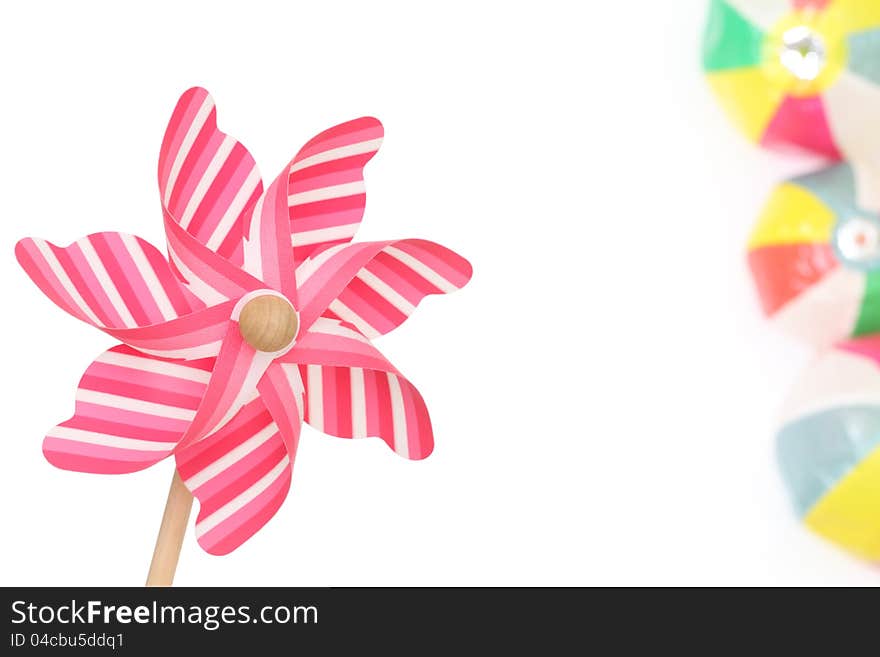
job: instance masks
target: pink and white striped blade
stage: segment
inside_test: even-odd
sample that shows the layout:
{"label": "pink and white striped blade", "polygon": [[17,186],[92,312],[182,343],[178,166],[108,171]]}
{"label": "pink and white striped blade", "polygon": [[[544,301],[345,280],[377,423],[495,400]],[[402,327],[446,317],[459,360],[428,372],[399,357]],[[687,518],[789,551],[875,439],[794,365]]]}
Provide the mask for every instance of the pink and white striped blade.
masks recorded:
{"label": "pink and white striped blade", "polygon": [[181,96],[170,119],[161,147],[158,168],[159,189],[164,209],[190,234],[209,249],[236,264],[241,265],[241,246],[246,218],[263,190],[261,178],[254,159],[243,145],[217,128],[215,103],[208,92],[201,88],[191,88]]}
{"label": "pink and white striped blade", "polygon": [[175,362],[144,355],[122,344],[107,351],[88,367],[79,384],[76,396],[76,408],[74,416],[49,431],[43,443],[43,451],[48,461],[59,468],[76,471],[105,474],[127,473],[144,469],[171,454],[192,419],[204,393],[213,363],[213,359],[185,362]]}
{"label": "pink and white striped blade", "polygon": [[253,277],[240,267],[229,261],[202,244],[179,225],[169,213],[165,211],[164,218],[169,256],[170,261],[177,276],[188,290],[208,306],[219,304],[231,299],[237,299],[250,291],[267,287],[261,281]]}
{"label": "pink and white striped blade", "polygon": [[406,239],[397,241],[360,243],[331,248],[306,261],[297,270],[300,293],[301,321],[306,328],[319,315],[346,321],[370,339],[385,334],[403,323],[425,296],[452,292],[464,286],[471,278],[472,268],[469,262],[454,252],[436,243],[417,239]]}
{"label": "pink and white striped blade", "polygon": [[330,435],[347,438],[380,437],[398,454],[408,459],[423,459],[433,451],[433,433],[427,407],[418,390],[397,371],[363,335],[336,320],[321,317],[313,325],[310,331],[285,355],[276,364],[281,367],[297,366],[305,391],[304,418],[311,426]]}
{"label": "pink and white striped blade", "polygon": [[200,508],[195,527],[197,539],[202,548],[214,555],[227,554],[241,545],[265,524],[278,510],[289,490],[294,453],[288,451],[276,425],[261,399],[255,399],[244,406],[232,419],[216,432],[199,442],[176,452],[177,467],[184,482],[199,501]]}
{"label": "pink and white striped blade", "polygon": [[145,241],[130,235],[108,232],[91,235],[63,248],[43,240],[27,238],[16,244],[16,255],[25,272],[55,304],[72,315],[104,331],[123,342],[150,355],[167,358],[197,359],[217,356],[235,302],[230,302],[209,308],[187,293],[172,273],[168,263],[157,249]]}
{"label": "pink and white striped blade", "polygon": [[257,351],[246,342],[241,334],[238,323],[234,318],[227,321],[227,331],[201,403],[189,427],[180,442],[179,449],[183,449],[203,439],[231,420],[242,407],[258,397],[257,384],[272,361],[273,354]]}
{"label": "pink and white striped blade", "polygon": [[373,117],[362,117],[336,126],[317,135],[302,147],[283,176],[286,180],[285,187],[295,263],[299,264],[312,255],[330,246],[350,242],[360,224],[366,203],[363,169],[380,147],[384,134],[382,124]]}
{"label": "pink and white striped blade", "polygon": [[310,140],[271,185],[257,203],[250,217],[244,248],[244,268],[275,290],[283,292],[296,305],[295,265],[303,261],[311,254],[333,245],[350,242],[362,218],[366,198],[363,177],[363,168],[379,148],[384,133],[381,124],[373,118],[362,118],[332,128]]}
{"label": "pink and white striped blade", "polygon": [[88,235],[67,247],[59,247],[43,239],[25,238],[16,245],[16,257],[26,273],[54,303],[70,314],[100,329],[129,329],[160,324],[188,314],[205,306],[183,290],[160,251],[147,242],[135,236],[113,232]]}
{"label": "pink and white striped blade", "polygon": [[237,301],[233,300],[215,306],[209,307],[161,324],[131,329],[107,329],[106,332],[126,344],[150,355],[173,359],[199,359],[217,356],[229,326],[229,318],[235,307]]}
{"label": "pink and white striped blade", "polygon": [[273,361],[258,384],[258,390],[263,401],[278,427],[286,448],[291,457],[296,453],[303,419],[304,407],[304,387],[299,369],[296,364],[287,364]]}
{"label": "pink and white striped blade", "polygon": [[283,293],[296,306],[297,296],[293,252],[290,246],[290,222],[288,218],[287,195],[287,176],[286,171],[270,185],[266,192],[257,202],[248,224],[246,239],[243,246],[244,254],[244,269],[255,277],[264,282],[265,286]]}

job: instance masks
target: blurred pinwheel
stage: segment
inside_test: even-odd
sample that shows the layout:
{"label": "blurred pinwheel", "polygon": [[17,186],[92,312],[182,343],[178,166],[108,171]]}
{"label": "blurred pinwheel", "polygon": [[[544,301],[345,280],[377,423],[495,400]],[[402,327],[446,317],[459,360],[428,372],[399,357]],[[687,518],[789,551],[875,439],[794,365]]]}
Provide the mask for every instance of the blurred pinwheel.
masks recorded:
{"label": "blurred pinwheel", "polygon": [[849,160],[776,186],[750,239],[748,261],[764,311],[780,329],[824,350],[792,392],[777,439],[777,459],[799,515],[811,529],[864,558],[880,559],[880,177],[880,134],[875,125],[880,101],[880,3],[863,0],[712,0],[703,46],[703,65],[711,86],[733,122],[753,141],[769,147],[795,147],[834,160]]}
{"label": "blurred pinwheel", "polygon": [[[871,0],[712,0],[704,41],[703,64],[711,86],[730,117],[751,140],[769,146],[796,146],[836,160],[844,156],[864,164],[876,163],[880,153],[880,132],[875,129],[874,122],[880,105],[880,4]],[[880,171],[880,167],[871,164],[871,170]]]}
{"label": "blurred pinwheel", "polygon": [[817,346],[824,347],[844,338],[880,332],[880,214],[863,209],[858,203],[852,167],[848,164],[839,164],[818,172],[795,178],[778,186],[772,194],[750,239],[748,260],[765,313],[784,331]]}
{"label": "blurred pinwheel", "polygon": [[840,343],[820,356],[796,384],[784,409],[782,425],[777,438],[777,451],[779,463],[797,513],[812,530],[863,558],[880,561],[880,338],[876,335]]}
{"label": "blurred pinwheel", "polygon": [[201,504],[195,530],[201,547],[212,554],[228,554],[270,520],[288,492],[302,421],[330,435],[346,438],[380,437],[402,457],[421,460],[433,450],[433,436],[426,406],[418,391],[369,341],[401,325],[425,295],[447,293],[464,286],[472,274],[468,262],[443,246],[417,239],[350,244],[365,209],[363,169],[378,149],[384,133],[378,120],[363,117],[330,129],[311,139],[265,191],[252,156],[240,143],[217,129],[215,104],[205,89],[195,88],[183,94],[171,118],[161,149],[158,171],[169,258],[138,237],[109,232],[92,235],[63,248],[40,239],[23,239],[15,249],[23,269],[51,300],[68,313],[108,333],[123,343],[102,354],[86,371],[77,390],[75,415],[48,432],[43,449],[48,461],[63,469],[99,473],[132,473],[175,453],[178,473]]}

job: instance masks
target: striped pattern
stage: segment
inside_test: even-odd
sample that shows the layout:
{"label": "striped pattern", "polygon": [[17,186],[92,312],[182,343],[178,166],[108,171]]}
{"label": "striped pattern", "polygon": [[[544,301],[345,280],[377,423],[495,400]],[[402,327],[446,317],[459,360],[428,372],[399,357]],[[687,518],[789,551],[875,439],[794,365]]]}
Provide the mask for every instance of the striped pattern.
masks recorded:
{"label": "striped pattern", "polygon": [[293,273],[296,266],[311,255],[331,246],[348,243],[354,235],[362,218],[366,200],[363,173],[364,167],[377,151],[382,141],[383,128],[375,118],[361,118],[329,129],[309,141],[257,202],[249,219],[244,246],[244,269],[271,288],[283,292],[296,304],[297,283]]}
{"label": "striped pattern", "polygon": [[365,337],[336,320],[321,317],[308,333],[288,354],[279,359],[280,367],[296,365],[305,391],[304,418],[311,426],[327,434],[344,438],[381,437],[398,455],[411,459],[423,459],[433,451],[433,433],[427,407],[418,390],[397,371]]}
{"label": "striped pattern", "polygon": [[282,175],[272,183],[264,196],[259,199],[252,215],[244,248],[244,269],[271,288],[284,293],[293,304],[297,304],[297,296],[293,252],[290,246],[290,223],[288,217],[286,193],[286,174]]}
{"label": "striped pattern", "polygon": [[131,235],[111,232],[90,235],[66,247],[59,247],[45,240],[30,238],[23,239],[16,246],[15,252],[19,262],[27,274],[54,303],[73,316],[101,329],[126,329],[155,325],[189,313],[193,310],[193,301],[185,295],[161,253],[146,241]]}
{"label": "striped pattern", "polygon": [[[64,469],[103,473],[133,472],[174,453],[181,476],[201,504],[195,530],[201,547],[213,554],[226,554],[241,545],[274,515],[288,492],[303,419],[326,433],[344,438],[379,436],[402,457],[421,460],[434,449],[431,422],[422,396],[368,341],[402,323],[424,296],[450,292],[463,286],[472,274],[467,260],[436,244],[418,239],[348,245],[363,215],[365,203],[363,168],[379,148],[384,133],[378,120],[364,117],[328,130],[309,141],[264,194],[255,163],[243,146],[217,129],[214,103],[205,90],[196,88],[182,95],[165,134],[158,169],[169,257],[136,237],[111,233],[94,234],[64,249],[34,238],[21,241],[16,249],[19,261],[38,286],[62,309],[124,341],[91,364],[80,383],[74,417],[51,430],[43,443],[47,460]],[[243,340],[237,320],[243,302],[269,288],[284,295],[300,312],[300,337],[286,353],[258,353]]]}
{"label": "striped pattern", "polygon": [[210,307],[162,324],[146,327],[130,329],[106,330],[109,334],[128,345],[148,354],[160,357],[176,359],[197,359],[218,356],[223,339],[229,330],[229,317],[235,306],[235,301],[229,301],[222,304]]}
{"label": "striped pattern", "polygon": [[228,302],[209,308],[185,293],[160,252],[146,241],[130,235],[106,232],[91,235],[65,247],[58,247],[44,240],[25,238],[16,245],[16,255],[25,272],[55,304],[70,314],[104,331],[128,345],[153,356],[168,358],[200,359],[216,356],[228,327],[228,320],[235,302]]}
{"label": "striped pattern", "polygon": [[287,181],[286,187],[294,260],[298,264],[314,254],[330,246],[349,242],[356,232],[362,218],[366,201],[363,173],[364,167],[379,149],[384,135],[383,127],[376,118],[363,117],[336,126],[317,135],[302,147],[283,176]]}
{"label": "striped pattern", "polygon": [[201,243],[224,258],[240,264],[240,249],[246,217],[263,191],[262,182],[254,159],[243,145],[217,129],[215,102],[204,88],[192,88],[181,96],[170,119],[161,147],[158,168],[159,188],[163,206],[179,225]]}
{"label": "striped pattern", "polygon": [[257,386],[262,399],[278,427],[283,440],[289,454],[295,454],[298,446],[299,437],[304,414],[304,385],[298,368],[293,364],[272,363]]}
{"label": "striped pattern", "polygon": [[224,258],[201,243],[175,222],[173,218],[166,212],[164,216],[169,256],[175,272],[183,284],[206,305],[215,305],[231,299],[237,299],[247,292],[266,287],[260,280],[252,276],[237,265]]}
{"label": "striped pattern", "polygon": [[297,271],[300,293],[301,322],[306,328],[320,315],[345,321],[371,339],[384,334],[403,323],[425,296],[452,292],[464,286],[471,279],[472,269],[469,262],[449,249],[425,240],[408,239],[399,241],[361,243],[329,249],[302,264]]}
{"label": "striped pattern", "polygon": [[49,463],[66,470],[105,474],[127,473],[140,470],[168,456],[173,450],[192,419],[206,388],[214,360],[174,362],[145,355],[121,344],[106,352],[90,365],[79,383],[74,416],[49,431],[43,442],[43,451]]}
{"label": "striped pattern", "polygon": [[294,452],[288,451],[277,427],[262,401],[257,399],[244,406],[238,414],[218,431],[204,440],[177,452],[176,461],[182,479],[201,504],[195,527],[197,539],[202,548],[214,555],[227,554],[242,544],[264,525],[278,510],[289,490]]}
{"label": "striped pattern", "polygon": [[257,351],[246,342],[242,336],[237,321],[229,319],[227,333],[216,360],[211,377],[198,410],[180,442],[179,449],[183,449],[203,439],[228,422],[245,405],[257,397],[257,384],[272,361],[273,354]]}

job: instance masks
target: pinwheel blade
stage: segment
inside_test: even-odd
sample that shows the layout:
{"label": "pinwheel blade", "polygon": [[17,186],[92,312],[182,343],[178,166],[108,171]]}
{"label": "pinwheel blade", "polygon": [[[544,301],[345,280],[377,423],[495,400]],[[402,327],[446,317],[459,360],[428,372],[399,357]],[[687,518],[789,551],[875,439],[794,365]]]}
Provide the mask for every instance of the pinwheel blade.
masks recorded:
{"label": "pinwheel blade", "polygon": [[209,93],[203,88],[192,88],[182,94],[169,121],[161,147],[158,168],[159,189],[163,207],[186,231],[207,248],[233,263],[241,265],[241,248],[246,217],[263,191],[262,182],[254,159],[243,145],[217,128],[215,103]]}
{"label": "pinwheel blade", "polygon": [[257,399],[245,405],[235,417],[206,439],[176,453],[177,467],[185,484],[199,501],[200,507],[195,527],[196,537],[201,547],[211,554],[220,555],[229,553],[245,542],[274,516],[289,491],[294,454],[288,452],[277,426],[261,400]]}
{"label": "pinwheel blade", "polygon": [[102,474],[128,473],[144,469],[171,454],[193,418],[206,389],[213,363],[212,359],[184,362],[161,359],[146,355],[122,344],[105,352],[88,367],[79,384],[76,396],[76,410],[73,417],[50,430],[43,442],[43,452],[49,462],[61,469]]}
{"label": "pinwheel blade", "polygon": [[15,248],[17,259],[27,274],[54,303],[73,316],[101,329],[128,329],[162,323],[187,314],[203,306],[195,298],[183,291],[161,252],[143,239],[123,233],[104,232],[90,235],[66,247],[59,247],[45,240],[32,238],[22,239]]}
{"label": "pinwheel blade", "polygon": [[393,450],[402,457],[416,460],[426,458],[433,450],[433,431],[425,402],[414,385],[399,373],[365,337],[352,328],[336,320],[321,318],[314,324],[309,332],[280,362],[297,366],[305,390],[304,418],[311,426],[327,434],[344,438],[380,437]]}
{"label": "pinwheel blade", "polygon": [[436,243],[416,238],[395,241],[358,243],[329,249],[299,266],[297,273],[300,286],[301,323],[307,328],[319,316],[342,320],[355,326],[361,333],[371,338],[387,333],[401,324],[411,315],[418,303],[428,295],[449,293],[461,288],[471,279],[472,271],[470,263],[454,252]]}
{"label": "pinwheel blade", "polygon": [[338,125],[319,134],[302,147],[289,167],[287,187],[290,224],[295,262],[299,264],[312,255],[331,246],[349,242],[355,234],[363,216],[366,200],[363,169],[380,148],[384,135],[382,124],[376,118],[364,117]]}

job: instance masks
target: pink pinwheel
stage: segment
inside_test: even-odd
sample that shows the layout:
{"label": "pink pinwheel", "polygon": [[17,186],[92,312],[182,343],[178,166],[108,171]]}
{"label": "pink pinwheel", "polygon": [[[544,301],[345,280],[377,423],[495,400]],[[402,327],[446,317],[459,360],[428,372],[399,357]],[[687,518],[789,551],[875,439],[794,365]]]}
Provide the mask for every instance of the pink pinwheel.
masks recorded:
{"label": "pink pinwheel", "polygon": [[59,468],[94,473],[136,472],[174,453],[179,476],[201,505],[195,528],[199,544],[211,554],[225,554],[239,547],[272,517],[288,493],[302,421],[330,435],[346,438],[380,437],[401,456],[420,460],[432,452],[433,436],[428,412],[420,393],[370,342],[403,322],[426,295],[450,292],[465,285],[471,275],[470,263],[441,245],[416,239],[350,244],[365,209],[363,168],[380,147],[384,129],[375,118],[361,118],[332,128],[311,139],[265,191],[253,158],[240,143],[217,129],[215,104],[206,91],[196,87],[183,94],[171,118],[161,148],[158,171],[169,259],[139,237],[110,232],[91,235],[63,248],[39,239],[25,238],[15,247],[18,260],[29,276],[57,306],[121,341],[88,367],[78,387],[75,415],[48,432],[42,448],[47,459]]}

